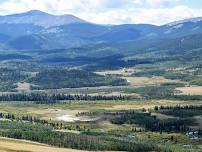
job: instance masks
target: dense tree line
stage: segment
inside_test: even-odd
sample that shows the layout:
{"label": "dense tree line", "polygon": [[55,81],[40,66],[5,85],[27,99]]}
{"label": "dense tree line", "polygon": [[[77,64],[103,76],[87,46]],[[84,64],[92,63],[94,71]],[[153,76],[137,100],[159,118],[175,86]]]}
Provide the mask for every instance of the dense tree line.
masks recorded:
{"label": "dense tree line", "polygon": [[100,95],[96,96],[91,96],[86,94],[84,95],[76,95],[58,94],[53,94],[39,93],[35,93],[25,94],[21,93],[19,94],[9,94],[1,95],[0,97],[0,101],[33,101],[34,103],[41,104],[58,103],[61,101],[66,100],[81,100],[88,101],[105,100],[128,100],[129,98],[130,97],[120,95],[118,96],[104,96]]}
{"label": "dense tree line", "polygon": [[127,112],[117,114],[111,121],[116,124],[138,124],[143,127],[147,130],[152,131],[156,131],[163,132],[161,131],[170,132],[184,132],[190,128],[188,126],[193,124],[194,121],[191,119],[174,119],[161,120],[156,118],[156,116],[152,116],[151,113],[138,112],[133,110],[130,111],[125,111]]}
{"label": "dense tree line", "polygon": [[168,115],[170,115],[184,118],[189,117],[198,116],[202,115],[202,105],[200,106],[187,105],[185,106],[165,106],[155,107],[155,110],[156,112]]}
{"label": "dense tree line", "polygon": [[2,113],[1,111],[0,116],[0,118],[6,119],[14,121],[26,121],[34,123],[39,123],[48,125],[53,126],[51,127],[58,126],[52,123],[47,122],[49,121],[39,119],[39,118],[31,116],[32,115],[26,115],[18,116],[11,113]]}
{"label": "dense tree line", "polygon": [[57,69],[58,68],[52,69],[50,67],[50,69],[39,71],[39,73],[34,77],[27,81],[31,83],[36,85],[38,86],[33,86],[33,89],[51,89],[70,88],[90,87],[105,86],[110,85],[114,86],[125,85],[127,84],[126,80],[120,78],[109,76],[102,76],[89,71],[77,70]]}

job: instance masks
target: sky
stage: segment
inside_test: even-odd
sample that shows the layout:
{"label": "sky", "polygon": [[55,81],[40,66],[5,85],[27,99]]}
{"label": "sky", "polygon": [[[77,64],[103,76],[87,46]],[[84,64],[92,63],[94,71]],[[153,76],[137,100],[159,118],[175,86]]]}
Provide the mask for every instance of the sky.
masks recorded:
{"label": "sky", "polygon": [[81,18],[90,22],[101,24],[136,24],[143,23],[159,25],[165,24],[171,22],[188,18],[198,17],[202,16],[202,0],[0,0],[0,15],[4,15],[23,12],[31,10],[40,10],[49,13],[57,15],[67,14],[71,14]]}

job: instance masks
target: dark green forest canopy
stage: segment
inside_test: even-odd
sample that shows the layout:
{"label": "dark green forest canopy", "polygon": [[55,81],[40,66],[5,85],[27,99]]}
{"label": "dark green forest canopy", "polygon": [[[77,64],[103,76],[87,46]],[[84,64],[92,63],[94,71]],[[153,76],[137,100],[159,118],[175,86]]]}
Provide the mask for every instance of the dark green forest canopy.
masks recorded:
{"label": "dark green forest canopy", "polygon": [[91,72],[80,70],[75,70],[55,69],[48,69],[46,70],[40,71],[36,76],[36,77],[29,79],[28,82],[32,83],[38,86],[39,89],[51,89],[66,88],[70,88],[89,87],[104,86],[109,85],[113,86],[120,85],[125,85],[127,84],[126,80],[119,78],[108,76],[101,76]]}

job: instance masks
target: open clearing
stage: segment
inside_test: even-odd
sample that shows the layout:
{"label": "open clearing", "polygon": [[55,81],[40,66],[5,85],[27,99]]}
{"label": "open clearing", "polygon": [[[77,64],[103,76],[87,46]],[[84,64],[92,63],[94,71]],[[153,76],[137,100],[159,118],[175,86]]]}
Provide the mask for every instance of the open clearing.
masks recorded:
{"label": "open clearing", "polygon": [[166,83],[169,83],[180,82],[179,80],[175,80],[167,79],[161,76],[145,77],[133,77],[132,74],[139,71],[138,69],[126,68],[127,69],[111,70],[99,72],[95,72],[98,74],[103,75],[111,75],[120,76],[122,78],[127,80],[127,81],[130,85],[131,86],[139,87],[142,86],[154,85],[158,85]]}
{"label": "open clearing", "polygon": [[182,94],[191,95],[202,95],[202,86],[189,86],[191,87],[186,87],[176,88],[176,90],[178,90],[182,92]]}
{"label": "open clearing", "polygon": [[0,138],[0,152],[83,152],[85,151],[71,149],[59,148],[52,147],[47,145],[34,142],[22,140],[11,139],[5,138]]}
{"label": "open clearing", "polygon": [[122,95],[123,96],[138,96],[136,97],[141,96],[139,94],[135,93],[126,93],[122,91],[118,92],[119,91],[115,91],[111,92],[104,92],[92,93],[88,95],[97,96],[99,95],[104,96],[118,96]]}
{"label": "open clearing", "polygon": [[127,68],[127,69],[111,70],[108,70],[99,72],[95,72],[96,74],[103,75],[115,75],[128,76],[134,73],[136,70],[131,68]]}
{"label": "open clearing", "polygon": [[60,116],[56,118],[56,119],[60,121],[73,122],[80,120],[79,118],[74,117],[71,115],[62,115],[64,116]]}
{"label": "open clearing", "polygon": [[23,92],[32,90],[31,89],[31,87],[29,83],[24,83],[26,82],[22,83],[17,83],[17,88],[15,89],[19,92]]}
{"label": "open clearing", "polygon": [[166,83],[173,83],[178,81],[174,80],[166,79],[164,77],[160,77],[154,76],[156,77],[150,77],[152,78],[146,77],[124,77],[122,78],[126,79],[131,86],[145,86],[154,85],[158,85]]}
{"label": "open clearing", "polygon": [[161,106],[162,104],[162,106],[166,104],[167,105],[169,106],[180,105],[178,104],[183,105],[187,105],[190,103],[186,102],[179,101],[169,100],[153,100],[151,101],[146,101],[134,102],[130,102],[121,104],[117,104],[113,105],[110,107],[105,107],[106,110],[127,110],[136,109],[136,110],[144,108],[147,109],[152,109],[156,106]]}
{"label": "open clearing", "polygon": [[120,110],[141,109],[143,108],[148,109],[152,109],[156,106],[166,105],[170,106],[181,105],[201,105],[202,103],[202,102],[198,101],[198,102],[183,101],[167,100],[152,100],[148,101],[119,101],[121,102],[105,101],[107,102],[102,101],[92,102],[94,101],[84,102],[73,102],[69,105],[70,104],[58,105],[60,104],[50,105],[45,105],[25,104],[3,103],[0,104],[0,112],[8,112],[12,113],[16,115],[26,115],[26,114],[39,117],[39,118],[47,120],[58,120],[59,117],[61,121],[63,121],[70,122],[74,120],[74,121],[78,120],[83,121],[88,121],[97,118],[87,117],[77,117],[77,114],[83,112],[93,111],[106,110]]}
{"label": "open clearing", "polygon": [[[11,112],[17,115],[24,115],[26,114],[39,117],[39,118],[47,120],[58,120],[62,121],[71,122],[78,120],[80,120],[80,118],[75,116],[79,112],[84,112],[87,110],[73,110],[75,109],[70,110],[65,108],[65,109],[63,108],[51,106],[41,105],[40,106],[32,104],[22,105],[20,107],[20,104],[4,104],[2,103],[0,107],[0,112],[6,112],[4,113]],[[84,121],[86,120],[82,118],[83,122]]]}

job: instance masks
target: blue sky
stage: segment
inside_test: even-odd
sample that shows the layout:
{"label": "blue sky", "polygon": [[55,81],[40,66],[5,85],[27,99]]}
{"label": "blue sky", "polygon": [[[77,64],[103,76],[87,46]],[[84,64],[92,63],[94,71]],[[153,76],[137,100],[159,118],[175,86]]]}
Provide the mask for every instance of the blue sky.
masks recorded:
{"label": "blue sky", "polygon": [[202,16],[202,0],[0,0],[0,15],[4,15],[23,12],[35,9],[58,15],[65,14],[72,14],[91,22],[105,24],[123,24],[134,23],[132,24],[141,23],[147,23],[159,25],[167,23],[178,20],[189,18]]}
{"label": "blue sky", "polygon": [[184,0],[183,4],[186,5],[191,6],[189,7],[201,8],[202,6],[202,0]]}

